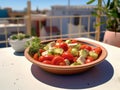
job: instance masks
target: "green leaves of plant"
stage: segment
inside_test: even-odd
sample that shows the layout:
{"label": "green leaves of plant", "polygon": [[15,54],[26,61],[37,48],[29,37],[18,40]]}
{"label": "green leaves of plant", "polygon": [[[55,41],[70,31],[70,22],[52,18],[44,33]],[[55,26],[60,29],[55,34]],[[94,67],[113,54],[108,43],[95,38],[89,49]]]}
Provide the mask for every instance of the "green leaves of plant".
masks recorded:
{"label": "green leaves of plant", "polygon": [[87,3],[87,4],[91,4],[97,0],[89,0]]}
{"label": "green leaves of plant", "polygon": [[110,0],[108,0],[106,7],[109,7],[110,5]]}
{"label": "green leaves of plant", "polygon": [[14,34],[10,36],[10,39],[14,40],[19,39],[17,40],[22,40],[26,38],[30,38],[30,35],[25,34],[21,33],[17,33],[19,34]]}
{"label": "green leaves of plant", "polygon": [[100,23],[97,22],[95,26],[96,28],[96,26],[100,26],[102,23],[101,22],[102,22],[106,23],[107,29],[113,30],[114,31],[118,31],[119,30],[120,32],[120,0],[88,0],[87,4],[91,4],[95,2],[95,1],[99,2],[96,4],[96,7],[94,13],[92,13],[93,16],[100,17],[103,15],[105,15],[107,18],[107,20],[105,19],[101,21],[100,21]]}

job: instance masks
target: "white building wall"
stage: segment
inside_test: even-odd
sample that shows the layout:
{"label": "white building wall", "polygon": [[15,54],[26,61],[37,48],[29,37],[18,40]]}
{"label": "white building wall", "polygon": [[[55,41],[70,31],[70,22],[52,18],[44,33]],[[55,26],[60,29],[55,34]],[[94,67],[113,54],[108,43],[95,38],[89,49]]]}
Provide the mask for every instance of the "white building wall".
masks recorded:
{"label": "white building wall", "polygon": [[[60,16],[75,15],[91,15],[91,12],[94,10],[95,6],[69,6],[71,7],[65,6],[52,6],[51,11],[49,14],[49,15],[54,16]],[[62,23],[62,32],[63,34],[67,34],[68,32],[67,33],[68,28],[68,24],[70,21],[70,19],[68,18],[65,19],[64,17],[62,20],[63,25]],[[60,20],[59,19],[55,19],[52,21],[52,25],[55,26],[57,26],[60,30]],[[87,18],[83,18],[82,20],[82,24],[85,25],[85,26],[87,30],[88,23],[88,19]],[[93,22],[89,23],[92,25],[90,25],[91,27],[89,28],[94,29],[93,24],[94,21],[95,23],[95,18],[92,18],[91,21]],[[47,25],[49,25],[49,21],[48,19]],[[72,18],[72,24],[73,22],[74,18],[73,20]]]}

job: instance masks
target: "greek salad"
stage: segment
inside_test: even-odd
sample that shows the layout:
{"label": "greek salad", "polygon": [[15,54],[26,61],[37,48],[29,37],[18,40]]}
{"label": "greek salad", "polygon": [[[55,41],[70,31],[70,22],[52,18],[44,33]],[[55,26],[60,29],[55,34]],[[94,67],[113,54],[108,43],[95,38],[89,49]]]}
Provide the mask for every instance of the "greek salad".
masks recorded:
{"label": "greek salad", "polygon": [[[99,58],[100,55],[102,51],[103,50],[99,47],[94,47],[84,43],[82,43],[79,41],[74,39],[70,39],[66,40],[59,39],[55,41],[52,41],[46,44],[39,43],[37,43],[41,45],[36,45],[40,47],[37,47],[36,52],[35,50],[33,54],[32,49],[35,49],[36,48],[34,44],[34,47],[30,47],[29,52],[34,59],[35,60],[42,63],[47,64],[53,65],[66,66],[72,66],[85,64],[90,63],[94,61]],[[32,52],[32,55],[31,53]]]}

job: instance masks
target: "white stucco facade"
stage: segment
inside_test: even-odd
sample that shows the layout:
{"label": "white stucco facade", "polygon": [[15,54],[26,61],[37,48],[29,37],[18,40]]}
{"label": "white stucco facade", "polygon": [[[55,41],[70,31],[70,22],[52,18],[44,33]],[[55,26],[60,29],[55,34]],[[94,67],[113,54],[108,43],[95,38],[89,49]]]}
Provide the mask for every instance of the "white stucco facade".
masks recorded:
{"label": "white stucco facade", "polygon": [[[91,15],[91,12],[93,12],[95,7],[96,6],[65,6],[55,5],[51,7],[51,11],[48,13],[46,14],[49,16],[80,16],[87,15]],[[70,23],[75,24],[75,18],[72,18],[71,21],[69,17],[66,18],[64,18],[61,20],[62,22],[62,33],[64,34],[68,33],[68,24]],[[81,20],[81,24],[84,25],[84,26],[87,31],[88,27],[88,18],[86,17],[82,18]],[[52,20],[52,25],[55,26],[56,26],[60,29],[60,19],[56,19],[56,18]],[[91,18],[90,19],[90,23],[91,21],[90,26],[91,26],[90,29],[94,29],[93,25],[95,21],[95,18],[93,17]],[[48,19],[47,24],[48,26],[50,23]],[[80,20],[79,22],[78,20],[79,24],[80,24]],[[79,20],[81,19],[80,18],[78,18]]]}

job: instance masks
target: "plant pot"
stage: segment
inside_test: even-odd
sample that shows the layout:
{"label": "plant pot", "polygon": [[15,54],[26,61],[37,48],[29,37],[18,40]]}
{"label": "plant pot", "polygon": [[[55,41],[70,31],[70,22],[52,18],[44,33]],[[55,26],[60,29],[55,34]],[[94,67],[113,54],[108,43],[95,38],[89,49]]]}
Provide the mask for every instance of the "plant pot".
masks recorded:
{"label": "plant pot", "polygon": [[24,51],[26,47],[25,48],[26,42],[31,40],[31,38],[26,38],[28,39],[18,40],[14,40],[8,39],[9,43],[13,49],[17,52],[24,52]]}
{"label": "plant pot", "polygon": [[105,33],[103,42],[114,46],[120,47],[120,32],[115,32],[117,33],[110,31],[106,31]]}

